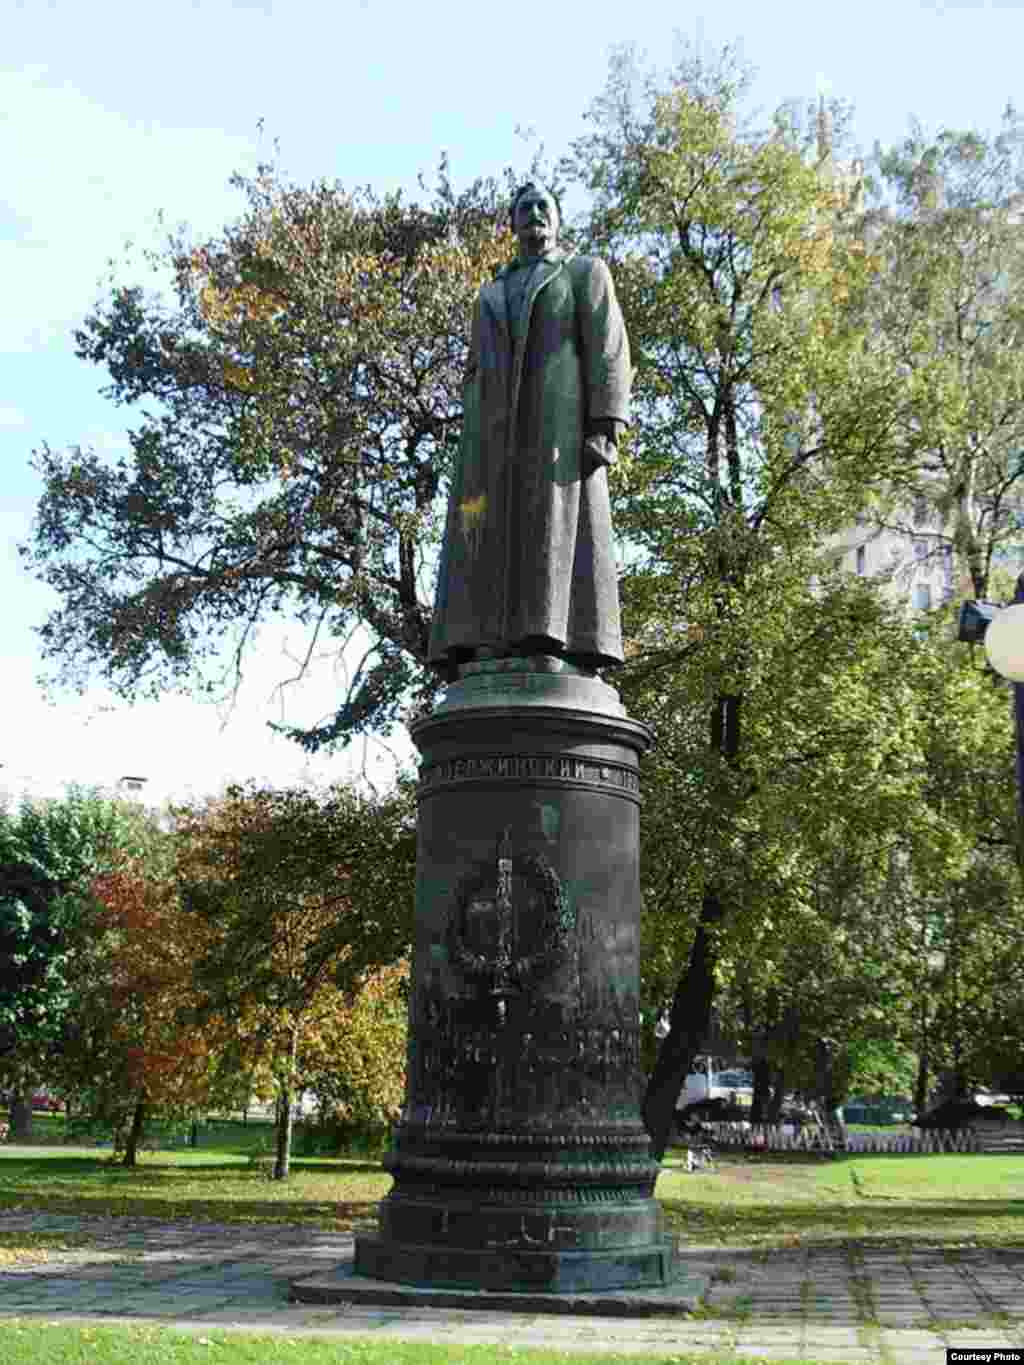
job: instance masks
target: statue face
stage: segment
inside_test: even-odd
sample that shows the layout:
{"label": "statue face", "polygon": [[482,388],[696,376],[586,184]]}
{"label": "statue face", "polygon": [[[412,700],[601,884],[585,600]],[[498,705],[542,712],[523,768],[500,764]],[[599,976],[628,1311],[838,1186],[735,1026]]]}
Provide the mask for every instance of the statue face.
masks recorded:
{"label": "statue face", "polygon": [[524,257],[539,256],[551,250],[556,245],[559,219],[557,207],[551,196],[542,190],[527,189],[516,203],[514,218],[514,229],[518,238],[520,254]]}

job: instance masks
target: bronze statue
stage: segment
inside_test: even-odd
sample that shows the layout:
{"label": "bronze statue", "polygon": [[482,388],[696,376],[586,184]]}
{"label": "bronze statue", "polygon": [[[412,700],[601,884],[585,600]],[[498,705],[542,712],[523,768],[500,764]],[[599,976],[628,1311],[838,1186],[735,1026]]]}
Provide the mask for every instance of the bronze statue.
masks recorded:
{"label": "bronze statue", "polygon": [[631,370],[628,341],[609,270],[598,258],[565,254],[556,246],[560,217],[555,195],[531,182],[517,191],[509,215],[520,246],[517,259],[480,290],[474,314],[465,390],[463,430],[451,493],[430,646],[430,663],[451,679],[460,664],[489,657],[550,655],[589,670],[622,662],[622,642],[606,468],[615,462],[618,436],[628,421]]}
{"label": "bronze statue", "polygon": [[654,736],[627,716],[615,689],[594,672],[623,658],[607,477],[627,415],[631,372],[627,340],[609,272],[599,260],[557,251],[558,205],[553,195],[531,184],[520,190],[511,206],[519,259],[481,289],[474,315],[463,430],[451,494],[430,651],[431,662],[453,686],[409,731],[422,759],[418,792],[416,905],[406,1095],[385,1165],[394,1185],[380,1205],[378,1230],[357,1236],[353,1261],[333,1276],[293,1284],[296,1299],[331,1303],[386,1293],[418,1295],[425,1286],[494,1291],[503,1307],[535,1312],[541,1296],[563,1311],[579,1311],[580,1294],[673,1286],[681,1269],[654,1190],[659,1171],[640,1110],[640,760]]}

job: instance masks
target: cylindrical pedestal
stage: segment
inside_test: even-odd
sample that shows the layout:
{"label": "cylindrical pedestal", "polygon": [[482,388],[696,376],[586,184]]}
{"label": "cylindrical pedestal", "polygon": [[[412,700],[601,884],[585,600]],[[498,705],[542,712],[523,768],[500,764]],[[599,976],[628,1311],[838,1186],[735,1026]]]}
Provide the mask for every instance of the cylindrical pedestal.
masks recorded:
{"label": "cylindrical pedestal", "polygon": [[379,1233],[356,1238],[355,1272],[388,1281],[496,1289],[583,1291],[664,1284],[672,1276],[672,1250],[653,1191],[658,1172],[639,1113],[639,756],[651,741],[648,729],[626,717],[612,687],[576,671],[539,672],[526,661],[505,661],[465,676],[412,732],[422,753],[416,918],[406,1102],[386,1164],[395,1186],[381,1204]]}

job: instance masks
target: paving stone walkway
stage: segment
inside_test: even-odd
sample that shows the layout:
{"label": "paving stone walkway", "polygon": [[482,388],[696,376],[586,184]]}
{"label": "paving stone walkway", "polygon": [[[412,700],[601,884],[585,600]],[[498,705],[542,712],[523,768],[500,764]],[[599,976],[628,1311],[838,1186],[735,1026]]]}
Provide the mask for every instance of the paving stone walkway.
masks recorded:
{"label": "paving stone walkway", "polygon": [[947,1347],[1024,1347],[1024,1251],[901,1249],[853,1243],[760,1252],[688,1246],[682,1256],[688,1272],[710,1279],[701,1315],[690,1318],[610,1319],[491,1312],[355,1307],[314,1308],[287,1303],[289,1281],[328,1268],[352,1254],[352,1238],[295,1225],[228,1225],[104,1217],[86,1218],[13,1211],[0,1214],[0,1231],[63,1234],[70,1247],[0,1268],[0,1334],[4,1317],[159,1321],[200,1332],[212,1327],[299,1333],[528,1345],[659,1354],[729,1348],[765,1359],[795,1358],[813,1362],[878,1362],[883,1365],[941,1365]]}

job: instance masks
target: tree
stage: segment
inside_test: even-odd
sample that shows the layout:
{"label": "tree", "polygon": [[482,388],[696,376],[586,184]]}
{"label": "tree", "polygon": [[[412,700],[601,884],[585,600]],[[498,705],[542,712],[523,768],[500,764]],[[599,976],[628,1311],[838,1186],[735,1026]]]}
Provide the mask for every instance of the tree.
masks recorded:
{"label": "tree", "polygon": [[[625,626],[632,643],[621,687],[634,715],[658,720],[661,746],[648,761],[648,788],[664,780],[675,798],[672,855],[654,877],[645,852],[649,912],[672,919],[682,904],[681,878],[700,895],[697,918],[673,930],[677,943],[689,942],[687,965],[676,981],[669,1025],[643,1102],[656,1156],[664,1151],[679,1087],[709,1023],[723,929],[738,879],[727,871],[749,791],[772,780],[772,773],[751,763],[741,725],[757,724],[750,702],[767,653],[785,645],[784,631],[837,643],[826,612],[823,630],[794,611],[794,593],[823,567],[816,552],[823,540],[853,518],[869,486],[891,462],[893,409],[900,401],[900,378],[886,362],[884,340],[871,340],[860,315],[869,273],[868,257],[849,225],[852,210],[843,192],[818,174],[783,114],[767,133],[739,125],[736,106],[748,79],[727,50],[717,64],[685,59],[667,81],[640,78],[628,54],[616,59],[606,92],[590,112],[594,130],[577,143],[568,168],[595,196],[585,236],[612,260],[637,369],[634,388],[636,424],[626,455],[617,523],[636,553],[623,581]],[[683,808],[692,819],[694,787],[701,789],[697,861],[712,872],[681,872],[675,852],[695,836],[680,829]],[[666,714],[699,733],[698,751],[664,762]],[[663,847],[647,815],[644,848]]]}
{"label": "tree", "polygon": [[1024,356],[1020,343],[1024,321],[1024,241],[1020,216],[1024,198],[1024,126],[1011,104],[996,135],[942,129],[932,137],[917,123],[901,145],[875,151],[872,207],[864,216],[862,231],[878,267],[867,302],[872,325],[884,335],[909,383],[909,401],[899,416],[898,438],[922,454],[896,467],[871,516],[875,524],[915,537],[931,557],[951,554],[969,576],[973,597],[986,598],[991,570],[1008,544],[1020,544],[1020,509],[1024,484]]}
{"label": "tree", "polygon": [[[86,935],[97,905],[91,891],[93,878],[112,867],[127,850],[144,857],[160,836],[148,813],[136,806],[86,789],[71,789],[62,800],[22,801],[17,807],[0,809],[0,1073],[18,1098],[46,1078],[66,1020],[75,1005],[73,971],[78,945]],[[32,1112],[19,1108],[15,1130],[25,1136]]]}
{"label": "tree", "polygon": [[[905,1038],[917,1050],[919,1066],[915,1097],[919,1111],[925,1107],[931,1076],[944,1069],[951,1074],[954,1090],[963,1095],[971,1082],[990,1077],[992,1068],[983,1062],[987,1029],[994,1040],[1009,1033],[992,1022],[1013,996],[1013,947],[1024,942],[1024,914],[1018,890],[1009,879],[1016,855],[1015,748],[1007,684],[972,658],[972,647],[948,644],[951,624],[949,612],[935,613],[927,628],[923,664],[915,672],[928,722],[924,755],[929,775],[924,796],[935,829],[956,829],[967,855],[944,876],[928,875],[928,868],[913,856],[901,871],[904,888],[902,918],[913,941],[910,976],[916,1008],[914,1028]],[[1000,955],[1008,953],[1000,970]]]}
{"label": "tree", "polygon": [[[861,228],[880,267],[866,303],[873,326],[889,338],[911,387],[899,436],[922,450],[919,459],[897,471],[869,514],[874,524],[914,538],[914,552],[926,560],[943,556],[949,585],[958,580],[974,598],[1011,597],[999,560],[1019,552],[1024,504],[1024,361],[1020,349],[1024,247],[1020,216],[1024,178],[1024,126],[1010,104],[995,135],[944,129],[932,136],[917,123],[900,146],[875,151],[874,203]],[[932,1035],[927,1003],[921,999],[918,1099],[921,1108],[927,1091]],[[957,897],[920,920],[921,936],[962,902]],[[957,1064],[955,1086],[962,1090],[968,1078]]]}
{"label": "tree", "polygon": [[340,992],[336,987],[322,993],[320,1005],[323,1023],[309,1034],[309,1042],[300,1053],[299,1064],[304,1087],[316,1095],[321,1119],[334,1126],[338,1135],[380,1138],[399,1117],[405,1093],[408,1008],[409,961],[403,961],[365,973],[349,993]]}
{"label": "tree", "polygon": [[98,906],[88,923],[88,933],[77,937],[71,975],[74,1004],[65,1019],[53,1069],[67,1091],[88,1102],[92,1114],[109,1119],[116,1133],[126,1135],[124,1165],[134,1167],[147,1120],[158,1115],[192,1114],[209,1102],[215,1082],[217,1046],[226,1031],[224,1021],[216,1017],[200,1020],[195,995],[195,966],[211,936],[181,908],[173,875],[173,860],[165,853],[159,868],[126,857],[117,868],[94,878],[90,888]]}
{"label": "tree", "polygon": [[197,966],[197,981],[209,1011],[232,1021],[236,1052],[249,1075],[265,1069],[277,1095],[278,1129],[274,1178],[286,1179],[289,1171],[293,1098],[304,1068],[317,1050],[322,1057],[326,1006],[358,991],[371,973],[408,957],[412,940],[415,866],[415,838],[408,787],[401,787],[390,797],[374,802],[341,785],[320,793],[298,788],[278,790],[254,786],[230,788],[223,798],[177,811],[179,848],[178,875],[185,906],[213,935]]}
{"label": "tree", "polygon": [[[911,1052],[918,1058],[917,1108],[924,1109],[929,1075],[942,1066],[959,1073],[961,1088],[998,1068],[978,1065],[986,1050],[985,1024],[1005,1003],[997,966],[1021,941],[1024,923],[1005,877],[1013,862],[1013,740],[997,688],[962,647],[948,648],[949,611],[929,621],[902,620],[890,607],[888,633],[876,625],[867,641],[844,640],[853,657],[836,660],[804,650],[791,676],[790,702],[781,689],[755,710],[771,720],[751,743],[760,762],[773,747],[780,756],[807,722],[833,741],[817,761],[805,750],[799,764],[774,761],[775,778],[743,810],[755,839],[751,854],[736,860],[764,903],[747,922],[735,912],[723,941],[719,1009],[739,1024],[739,1044],[791,1087],[818,1093],[826,1109],[843,1100],[844,1086],[902,1075]],[[992,1037],[1003,1037],[1001,1064],[1005,1063],[1016,1027],[1012,1006]],[[837,667],[841,683],[826,675],[827,694],[815,693],[813,672]],[[779,878],[778,852],[785,828],[786,879]],[[1013,998],[1013,970],[1002,973]],[[828,1066],[823,1068],[821,1043],[828,1042]],[[822,695],[832,711],[818,711]]]}
{"label": "tree", "polygon": [[[743,764],[725,764],[708,745],[699,723],[706,713],[695,668],[651,680],[630,706],[658,718],[658,742],[647,764],[643,865],[645,962],[658,961],[658,1009],[686,992],[708,881],[717,885],[725,910],[713,929],[714,962],[702,1008],[713,1002],[740,1049],[754,1058],[759,1095],[770,1074],[788,1073],[790,1087],[818,1091],[817,1043],[828,1038],[846,1043],[885,1036],[903,982],[893,950],[893,927],[879,911],[893,851],[909,844],[934,864],[960,856],[930,834],[921,751],[923,717],[913,681],[920,646],[910,627],[870,584],[841,577],[821,578],[815,591],[792,565],[793,579],[770,607],[766,593],[750,645],[757,664],[746,673]],[[702,1013],[690,1023],[692,1050],[699,1050],[708,1025]]]}
{"label": "tree", "polygon": [[140,415],[129,434],[133,453],[111,465],[93,451],[40,449],[34,459],[44,484],[32,541],[21,548],[27,566],[55,590],[61,602],[41,629],[43,651],[61,680],[80,686],[95,673],[124,699],[176,688],[210,691],[220,684],[225,646],[238,676],[259,623],[286,614],[308,629],[309,651],[329,640],[343,647],[360,627],[369,643],[338,713],[324,725],[286,731],[310,750],[395,724],[411,690],[422,702],[434,695],[437,680],[424,668],[433,602],[429,580],[443,524],[445,492],[461,424],[463,375],[471,303],[480,285],[512,252],[506,197],[491,179],[456,195],[442,157],[436,190],[426,206],[322,183],[299,189],[264,166],[254,179],[235,178],[248,204],[240,220],[203,244],[173,237],[156,263],[174,270],[176,301],[170,306],[116,280],[76,334],[78,356],[109,372],[108,397]]}

